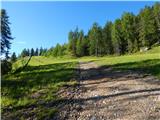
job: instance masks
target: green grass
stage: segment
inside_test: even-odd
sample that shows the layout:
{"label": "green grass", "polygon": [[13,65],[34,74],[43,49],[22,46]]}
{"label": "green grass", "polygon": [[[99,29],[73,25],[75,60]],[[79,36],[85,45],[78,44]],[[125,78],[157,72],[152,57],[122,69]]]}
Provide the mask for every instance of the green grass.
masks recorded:
{"label": "green grass", "polygon": [[158,77],[160,80],[160,46],[156,47],[154,47],[154,48],[148,51],[141,53],[143,52],[139,52],[131,55],[117,56],[113,56],[95,57],[83,57],[78,60],[82,61],[93,61],[99,65],[100,66],[107,67],[111,67],[115,69],[122,70],[131,70],[142,71],[146,73],[151,74]]}
{"label": "green grass", "polygon": [[[5,114],[9,114],[12,119],[18,118],[25,119],[22,111],[25,110],[31,106],[35,106],[35,109],[28,112],[31,117],[34,113],[37,119],[49,118],[53,116],[57,110],[56,108],[52,107],[46,108],[43,103],[47,103],[55,101],[61,99],[55,94],[62,86],[67,85],[75,85],[77,81],[72,80],[75,75],[75,68],[77,65],[78,61],[82,62],[93,61],[100,66],[111,67],[116,70],[133,70],[142,71],[151,74],[160,78],[160,46],[152,49],[146,52],[141,53],[139,52],[132,55],[116,56],[93,57],[93,56],[88,57],[74,58],[69,58],[65,57],[55,58],[51,57],[49,58],[40,56],[38,57],[33,57],[29,63],[28,67],[25,68],[21,73],[15,74],[11,74],[3,76],[1,81],[2,87],[1,86],[2,92],[1,91],[2,99],[1,97],[2,112],[2,116]],[[18,68],[24,65],[28,58],[24,58],[19,60],[13,64],[13,71]],[[10,108],[9,113],[7,112]]]}
{"label": "green grass", "polygon": [[[2,116],[7,113],[8,109],[11,109],[9,113],[8,113],[11,117],[12,119],[24,117],[23,112],[19,112],[31,106],[36,106],[37,109],[33,111],[29,111],[29,113],[32,112],[39,118],[39,117],[43,119],[46,115],[47,116],[53,117],[53,113],[57,112],[56,111],[56,108],[48,109],[44,109],[45,106],[40,103],[45,103],[46,104],[50,102],[53,102],[60,98],[56,95],[56,93],[62,86],[67,85],[75,85],[76,81],[72,79],[75,77],[75,69],[77,65],[77,62],[74,62],[59,60],[56,61],[50,58],[40,57],[33,57],[28,67],[25,68],[21,73],[15,74],[11,74],[3,76],[1,81],[2,87],[2,96],[1,100],[2,110]],[[18,63],[14,63],[19,67],[21,66],[20,61],[16,62]],[[48,112],[43,112],[45,110]]]}

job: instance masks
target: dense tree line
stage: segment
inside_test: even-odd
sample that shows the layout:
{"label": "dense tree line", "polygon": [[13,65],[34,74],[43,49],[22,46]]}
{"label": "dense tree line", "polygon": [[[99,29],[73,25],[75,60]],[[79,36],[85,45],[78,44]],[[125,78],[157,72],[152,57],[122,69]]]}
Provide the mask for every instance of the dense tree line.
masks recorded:
{"label": "dense tree line", "polygon": [[141,9],[138,15],[134,15],[133,13],[127,12],[123,13],[122,17],[117,19],[113,22],[109,21],[107,21],[104,27],[99,26],[98,23],[94,23],[92,27],[91,27],[86,35],[84,34],[83,30],[79,30],[77,27],[75,30],[69,32],[68,37],[68,44],[66,44],[62,45],[58,44],[54,47],[50,48],[46,53],[46,55],[56,56],[60,56],[68,54],[79,57],[83,56],[92,55],[94,56],[111,55],[113,54],[120,55],[128,53],[133,53],[138,51],[142,48],[149,48],[153,45],[157,43],[160,43],[160,3],[156,2],[152,7],[147,6],[146,5],[144,9]]}
{"label": "dense tree line", "polygon": [[39,50],[39,48],[33,49],[35,48],[28,49],[24,48],[26,49],[23,49],[19,57],[33,56],[42,56],[46,54],[47,51],[48,50],[41,47]]}

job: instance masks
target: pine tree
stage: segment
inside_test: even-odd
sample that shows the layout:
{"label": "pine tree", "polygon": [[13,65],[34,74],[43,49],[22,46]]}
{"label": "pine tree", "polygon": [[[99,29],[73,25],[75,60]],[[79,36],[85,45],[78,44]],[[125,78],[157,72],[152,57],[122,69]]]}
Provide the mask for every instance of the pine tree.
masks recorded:
{"label": "pine tree", "polygon": [[39,56],[39,49],[37,47],[35,51],[35,56]]}
{"label": "pine tree", "polygon": [[8,53],[9,55],[9,51],[11,44],[11,40],[13,39],[11,35],[10,26],[9,25],[10,23],[8,18],[9,18],[6,11],[7,10],[1,9],[0,17],[1,21],[0,28],[1,26],[1,42],[0,40],[1,44],[1,55],[5,54],[7,60],[9,58]]}
{"label": "pine tree", "polygon": [[42,56],[43,48],[41,47],[39,51],[39,55]]}
{"label": "pine tree", "polygon": [[122,30],[121,20],[120,19],[116,19],[112,27],[112,40],[114,49],[114,53],[118,55],[124,54],[123,53],[123,48],[122,43],[123,39]]}
{"label": "pine tree", "polygon": [[26,49],[27,48],[23,49],[20,56],[23,57],[29,56],[28,55],[28,53]]}
{"label": "pine tree", "polygon": [[31,50],[27,49],[27,53],[26,56],[30,56],[30,51]]}
{"label": "pine tree", "polygon": [[102,34],[102,30],[100,26],[99,27],[97,23],[94,23],[90,31],[89,32],[88,37],[89,35],[90,48],[89,49],[90,55],[94,55],[97,56],[101,55],[102,51],[102,48],[101,48],[103,45]]}
{"label": "pine tree", "polygon": [[108,21],[105,25],[103,29],[103,33],[101,34],[103,34],[104,48],[104,54],[109,54],[107,55],[112,54],[113,54],[113,50],[112,37],[112,33],[111,35],[112,29],[112,22]]}
{"label": "pine tree", "polygon": [[155,42],[159,42],[160,44],[160,3],[156,2],[154,6],[153,7],[154,16],[156,23],[156,38]]}
{"label": "pine tree", "polygon": [[34,50],[35,49],[31,48],[31,56],[34,56],[35,54]]}
{"label": "pine tree", "polygon": [[122,21],[121,19],[123,33],[124,41],[122,42],[124,50],[124,51],[128,51],[130,53],[134,52],[134,44],[136,40],[136,35],[135,37],[136,30],[135,21],[136,23],[136,18],[133,13],[124,13],[122,16]]}
{"label": "pine tree", "polygon": [[82,44],[83,54],[82,56],[88,56],[89,54],[89,41],[88,36],[84,36],[81,44]]}
{"label": "pine tree", "polygon": [[11,56],[11,62],[15,62],[17,58],[15,52],[13,52],[13,54]]}
{"label": "pine tree", "polygon": [[140,25],[139,38],[142,43],[142,46],[145,47],[151,47],[151,45],[155,42],[157,38],[156,33],[157,35],[156,25],[156,21],[155,21],[153,12],[151,8],[147,6],[142,10],[141,9],[140,16]]}
{"label": "pine tree", "polygon": [[83,56],[84,52],[82,46],[82,42],[84,35],[83,31],[81,30],[79,33],[79,37],[76,44],[76,52],[77,56],[80,56],[78,57]]}
{"label": "pine tree", "polygon": [[76,44],[79,37],[79,35],[78,28],[76,28],[74,32],[70,31],[69,34],[69,38],[68,36],[69,42],[69,50],[71,53],[71,55],[76,56]]}

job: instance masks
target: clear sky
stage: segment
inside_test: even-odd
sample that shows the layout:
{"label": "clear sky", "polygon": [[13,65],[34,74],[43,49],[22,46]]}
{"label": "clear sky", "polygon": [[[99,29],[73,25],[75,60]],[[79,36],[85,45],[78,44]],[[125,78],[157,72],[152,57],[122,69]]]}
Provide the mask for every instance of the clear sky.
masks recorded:
{"label": "clear sky", "polygon": [[132,12],[136,14],[146,5],[152,6],[155,2],[146,2],[148,1],[138,2],[111,2],[53,2],[48,2],[2,2],[2,8],[6,9],[8,14],[10,18],[9,19],[12,24],[10,25],[11,29],[12,35],[15,39],[12,41],[11,52],[20,53],[22,49],[27,48],[34,48],[38,47],[49,48],[56,45],[56,43],[60,43],[60,44],[64,43],[68,41],[68,33],[70,30],[74,30],[78,25],[79,29],[83,29],[86,34],[88,30],[92,25],[95,21],[96,22],[103,27],[107,20],[113,21],[117,18],[120,18],[123,12]]}

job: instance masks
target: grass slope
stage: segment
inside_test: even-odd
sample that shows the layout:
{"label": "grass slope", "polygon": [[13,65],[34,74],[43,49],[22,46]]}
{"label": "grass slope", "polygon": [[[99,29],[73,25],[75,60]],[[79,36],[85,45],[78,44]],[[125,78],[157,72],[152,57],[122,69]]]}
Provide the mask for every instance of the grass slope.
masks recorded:
{"label": "grass slope", "polygon": [[[22,118],[20,119],[25,119],[24,111],[26,111],[29,116],[33,116],[33,114],[34,114],[36,118],[40,119],[53,117],[53,115],[56,111],[56,108],[52,107],[45,107],[47,103],[53,102],[59,98],[56,94],[56,93],[60,88],[61,87],[65,85],[75,85],[76,81],[71,79],[76,75],[75,72],[75,68],[78,62],[74,62],[54,61],[50,58],[37,57],[33,57],[30,63],[29,62],[29,66],[20,73],[16,74],[10,74],[2,77],[2,94],[2,117],[7,117],[11,119]],[[27,107],[28,108],[32,108],[33,105],[35,109],[31,110],[28,111]],[[20,61],[17,62],[19,63],[15,63],[21,66]]]}
{"label": "grass slope", "polygon": [[[51,118],[56,111],[56,108],[45,107],[44,103],[48,103],[55,100],[59,99],[56,93],[63,85],[73,85],[77,83],[73,80],[71,81],[75,74],[75,68],[77,65],[78,61],[84,62],[91,61],[95,61],[98,65],[107,67],[111,67],[117,70],[134,70],[143,71],[151,74],[156,76],[160,79],[160,46],[152,49],[146,52],[141,53],[139,52],[135,54],[131,55],[117,56],[92,57],[70,58],[56,58],[36,57],[32,57],[28,67],[20,73],[16,74],[10,74],[2,77],[2,105],[2,118],[4,114],[6,116],[13,119],[18,118],[25,119],[24,111],[31,106],[36,108],[28,111],[30,117],[34,115],[37,119]],[[25,58],[17,61],[13,66],[13,70],[18,68],[25,64],[27,58]]]}

